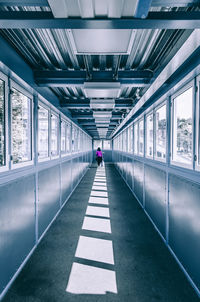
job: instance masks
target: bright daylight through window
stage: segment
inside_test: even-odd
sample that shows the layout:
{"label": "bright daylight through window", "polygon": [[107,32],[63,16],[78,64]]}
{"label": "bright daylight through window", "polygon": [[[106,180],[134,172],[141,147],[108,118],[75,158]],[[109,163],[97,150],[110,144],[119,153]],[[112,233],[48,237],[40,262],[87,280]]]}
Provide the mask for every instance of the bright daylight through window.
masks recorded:
{"label": "bright daylight through window", "polygon": [[4,166],[5,164],[5,85],[4,81],[0,80],[0,166]]}
{"label": "bright daylight through window", "polygon": [[61,123],[61,153],[64,154],[66,153],[66,124],[63,120]]}
{"label": "bright daylight through window", "polygon": [[32,145],[31,142],[32,134],[31,127],[32,123],[31,114],[31,100],[26,96],[17,90],[13,88],[11,96],[12,108],[12,150],[13,162],[14,164],[29,161],[32,159],[32,153],[31,149]]}
{"label": "bright daylight through window", "polygon": [[138,154],[138,123],[135,123],[134,126],[134,153],[137,154]]}
{"label": "bright daylight through window", "polygon": [[185,91],[181,94],[174,98],[173,103],[173,132],[172,157],[173,161],[184,164],[191,165],[192,163],[192,145],[193,133],[192,129],[193,119],[192,115],[193,105],[192,106],[193,100],[193,89],[192,87]]}
{"label": "bright daylight through window", "polygon": [[144,152],[144,121],[143,119],[139,121],[139,155],[143,156]]}
{"label": "bright daylight through window", "polygon": [[157,159],[165,159],[166,157],[166,105],[164,105],[157,110],[156,111],[155,117],[156,119],[156,133],[155,131],[156,138],[156,142],[155,147],[156,149],[155,154]]}
{"label": "bright daylight through window", "polygon": [[58,117],[56,115],[52,114],[51,117],[51,155],[53,156],[57,156],[58,154]]}
{"label": "bright daylight through window", "polygon": [[153,113],[151,114],[149,114],[146,119],[146,155],[149,157],[153,157]]}
{"label": "bright daylight through window", "polygon": [[38,113],[38,152],[39,158],[47,158],[49,155],[49,132],[48,128],[49,122],[49,115],[48,110],[44,108],[41,106],[39,106]]}

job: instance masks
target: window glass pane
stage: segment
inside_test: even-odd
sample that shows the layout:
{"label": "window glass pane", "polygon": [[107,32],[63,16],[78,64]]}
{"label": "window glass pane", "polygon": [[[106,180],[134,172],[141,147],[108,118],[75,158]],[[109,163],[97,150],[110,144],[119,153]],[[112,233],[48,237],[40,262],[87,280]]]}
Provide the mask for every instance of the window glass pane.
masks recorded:
{"label": "window glass pane", "polygon": [[12,89],[11,101],[12,103],[12,148],[13,164],[17,163],[24,162],[31,160],[32,156],[31,147],[31,137],[32,139],[31,130],[31,100],[16,89]]}
{"label": "window glass pane", "polygon": [[75,150],[75,129],[73,125],[72,128],[72,137],[71,140],[72,138],[71,143],[72,152],[76,151]]}
{"label": "window glass pane", "polygon": [[58,117],[53,114],[51,116],[51,155],[54,156],[58,155]]}
{"label": "window glass pane", "polygon": [[128,129],[128,152],[131,153],[133,152],[133,126],[130,126]]}
{"label": "window glass pane", "polygon": [[149,157],[153,157],[153,114],[151,114],[147,116],[146,121],[146,155]]}
{"label": "window glass pane", "polygon": [[139,154],[142,155],[144,154],[144,123],[143,119],[139,121]]}
{"label": "window glass pane", "polygon": [[49,155],[49,131],[48,127],[49,123],[49,118],[48,120],[49,115],[48,110],[40,106],[39,105],[38,114],[38,148],[39,158],[47,158]]}
{"label": "window glass pane", "polygon": [[164,105],[157,110],[156,111],[155,120],[156,118],[156,129],[155,133],[156,137],[155,151],[155,155],[157,159],[165,159],[166,157],[166,105]]}
{"label": "window glass pane", "polygon": [[61,152],[62,154],[66,153],[66,124],[63,120],[61,123]]}
{"label": "window glass pane", "polygon": [[109,140],[104,140],[104,149],[106,150],[110,150],[111,146],[111,141]]}
{"label": "window glass pane", "polygon": [[0,81],[0,166],[4,166],[6,161],[5,156],[5,82],[1,80]]}
{"label": "window glass pane", "polygon": [[66,147],[67,149],[67,153],[71,152],[70,151],[71,141],[71,126],[68,122],[67,124],[66,132],[67,138],[67,143]]}
{"label": "window glass pane", "polygon": [[134,154],[138,154],[138,123],[135,123],[134,126]]}
{"label": "window glass pane", "polygon": [[123,151],[126,152],[127,150],[127,130],[123,131]]}
{"label": "window glass pane", "polygon": [[95,151],[99,146],[102,150],[102,140],[94,140],[93,146]]}
{"label": "window glass pane", "polygon": [[192,99],[193,91],[192,87],[174,99],[173,113],[174,118],[173,123],[173,152],[172,157],[174,161],[186,164],[192,164],[192,139],[193,135],[192,130]]}

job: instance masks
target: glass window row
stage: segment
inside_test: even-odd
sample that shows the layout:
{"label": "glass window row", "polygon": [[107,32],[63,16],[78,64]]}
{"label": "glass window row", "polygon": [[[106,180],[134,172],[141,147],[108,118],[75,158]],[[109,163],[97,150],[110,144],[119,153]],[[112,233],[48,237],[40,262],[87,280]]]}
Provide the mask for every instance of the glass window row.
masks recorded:
{"label": "glass window row", "polygon": [[[33,141],[35,129],[34,130],[33,101],[34,98],[16,84],[12,83],[10,93],[10,106],[9,110],[10,114],[9,124],[8,121],[8,94],[6,90],[7,81],[2,76],[2,80],[0,77],[0,171],[8,169],[9,163],[11,168],[21,167],[33,163],[34,156]],[[85,132],[71,122],[61,117],[49,107],[41,102],[40,101],[37,110],[37,151],[38,161],[42,161],[55,158],[61,156],[74,152],[80,152],[87,151],[92,149],[92,140]]]}
{"label": "glass window row", "polygon": [[[166,162],[167,152],[171,164],[193,169],[194,168],[198,170],[200,169],[200,106],[199,102],[200,98],[200,76],[197,80],[198,85],[197,94],[195,94],[194,81],[193,81],[186,85],[168,99],[164,101],[150,111],[146,112],[131,125],[120,133],[113,141],[113,148],[116,150],[132,153],[138,156],[144,156],[148,158],[161,161]],[[169,100],[169,106],[166,105]],[[167,112],[167,108],[169,108],[169,112]],[[166,136],[168,132],[170,136]]]}

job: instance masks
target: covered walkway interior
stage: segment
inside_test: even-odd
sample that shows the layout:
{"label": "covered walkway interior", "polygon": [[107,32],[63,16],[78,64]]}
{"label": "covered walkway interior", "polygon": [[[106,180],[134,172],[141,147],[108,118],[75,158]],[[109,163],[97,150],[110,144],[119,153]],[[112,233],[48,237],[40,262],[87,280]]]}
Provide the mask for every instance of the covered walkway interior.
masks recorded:
{"label": "covered walkway interior", "polygon": [[152,301],[173,302],[187,302],[200,301],[185,276],[160,237],[112,163],[105,166],[97,168],[94,164],[88,171],[40,243],[38,247],[19,275],[3,300],[3,302],[40,302],[49,301],[53,302],[76,301],[121,301],[148,302]]}

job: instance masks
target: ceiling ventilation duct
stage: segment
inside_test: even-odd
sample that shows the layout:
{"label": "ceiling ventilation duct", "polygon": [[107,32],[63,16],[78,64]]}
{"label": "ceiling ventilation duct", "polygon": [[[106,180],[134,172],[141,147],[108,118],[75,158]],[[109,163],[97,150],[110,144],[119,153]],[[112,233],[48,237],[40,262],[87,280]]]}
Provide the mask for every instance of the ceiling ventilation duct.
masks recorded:
{"label": "ceiling ventilation duct", "polygon": [[85,82],[84,85],[84,91],[87,98],[118,98],[120,94],[120,83],[116,83],[102,82],[94,83],[90,82],[90,83]]}

